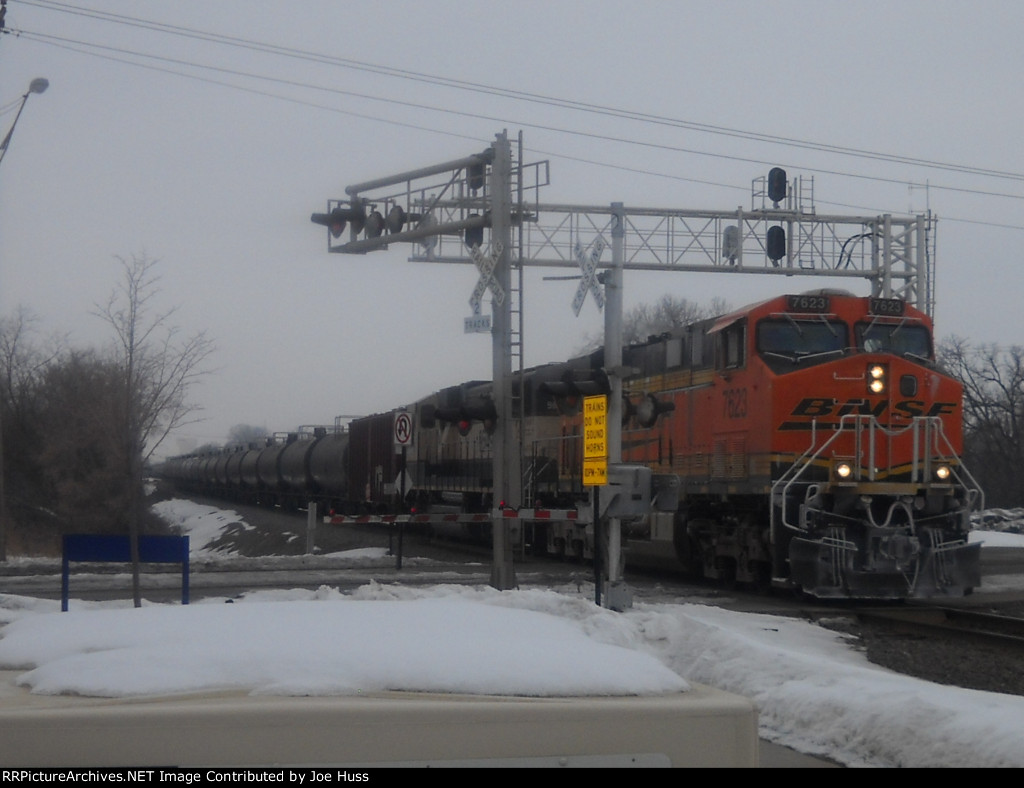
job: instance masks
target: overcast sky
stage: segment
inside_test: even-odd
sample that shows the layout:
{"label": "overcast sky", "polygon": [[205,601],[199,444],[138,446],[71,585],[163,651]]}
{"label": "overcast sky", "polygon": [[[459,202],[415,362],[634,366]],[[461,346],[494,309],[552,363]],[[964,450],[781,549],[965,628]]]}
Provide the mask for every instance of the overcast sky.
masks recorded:
{"label": "overcast sky", "polygon": [[[409,246],[362,256],[328,254],[325,231],[308,220],[349,185],[483,151],[503,129],[523,136],[526,162],[549,160],[551,182],[541,196],[547,203],[728,210],[750,203],[751,182],[776,165],[813,180],[820,213],[864,214],[933,212],[939,217],[935,281],[937,334],[1005,345],[1024,343],[1021,314],[1024,153],[1021,144],[1024,5],[1016,0],[845,2],[462,1],[392,2],[197,0],[158,2],[9,0],[0,50],[0,135],[6,134],[32,78],[49,79],[47,92],[30,96],[0,168],[0,311],[29,306],[44,333],[68,330],[81,344],[102,345],[110,332],[91,312],[120,281],[119,257],[159,259],[161,306],[178,306],[177,323],[186,331],[206,330],[217,345],[217,371],[192,392],[206,420],[175,436],[171,454],[197,443],[222,442],[233,423],[252,423],[276,432],[407,404],[446,385],[491,377],[490,338],[462,330],[477,273],[471,266],[409,263]],[[576,318],[570,307],[577,283],[544,279],[532,271],[524,292],[526,362],[564,360],[603,324],[592,300]],[[789,290],[838,285],[866,294],[867,282],[626,272],[626,308],[668,292],[704,303],[719,295],[735,306]],[[564,109],[511,97],[512,90],[714,126],[708,133]],[[924,166],[738,138],[724,128],[932,162]],[[492,88],[474,91],[431,84],[430,77],[458,79]],[[380,74],[379,66],[402,70],[402,77]]]}

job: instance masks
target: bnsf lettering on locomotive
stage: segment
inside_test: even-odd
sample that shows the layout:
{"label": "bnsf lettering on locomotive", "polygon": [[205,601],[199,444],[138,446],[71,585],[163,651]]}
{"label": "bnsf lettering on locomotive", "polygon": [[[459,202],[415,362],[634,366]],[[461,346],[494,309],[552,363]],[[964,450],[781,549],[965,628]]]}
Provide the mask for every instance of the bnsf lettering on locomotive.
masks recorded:
{"label": "bnsf lettering on locomotive", "polygon": [[740,388],[738,389],[728,389],[723,392],[725,413],[726,418],[743,418],[747,416],[747,388]]}
{"label": "bnsf lettering on locomotive", "polygon": [[885,411],[888,404],[884,401],[879,402],[873,406],[867,399],[854,399],[846,402],[839,408],[838,415],[842,416],[850,414],[866,415],[872,415],[879,418]]}
{"label": "bnsf lettering on locomotive", "polygon": [[793,410],[791,415],[796,416],[808,416],[813,417],[830,415],[836,402],[835,398],[806,398],[801,400]]}
{"label": "bnsf lettering on locomotive", "polygon": [[[887,403],[883,401],[873,405],[867,399],[852,399],[842,403],[830,398],[804,398],[790,411],[793,417],[813,417],[842,416],[850,414],[881,416],[885,414]],[[925,415],[932,416],[948,415],[956,411],[956,402],[935,402],[925,414],[925,402],[918,400],[905,400],[893,403],[893,410],[899,414],[908,417]]]}
{"label": "bnsf lettering on locomotive", "polygon": [[893,404],[894,408],[898,413],[907,417],[914,417],[924,415],[924,402],[917,400],[908,400]]}

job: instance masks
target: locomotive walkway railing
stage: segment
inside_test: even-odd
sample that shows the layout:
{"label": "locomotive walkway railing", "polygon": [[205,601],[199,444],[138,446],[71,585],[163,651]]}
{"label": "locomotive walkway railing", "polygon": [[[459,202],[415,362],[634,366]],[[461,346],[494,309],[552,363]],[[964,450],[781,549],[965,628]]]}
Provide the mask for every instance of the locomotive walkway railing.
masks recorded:
{"label": "locomotive walkway railing", "polygon": [[[984,495],[981,487],[963,464],[945,433],[939,417],[914,417],[909,424],[896,428],[884,427],[874,415],[847,414],[841,417],[839,424],[818,446],[820,428],[814,419],[811,425],[811,441],[807,450],[772,485],[771,529],[773,536],[780,527],[802,532],[808,530],[800,523],[790,522],[786,504],[793,493],[804,492],[805,499],[817,494],[820,482],[803,478],[807,471],[820,461],[825,451],[842,437],[854,435],[853,463],[851,483],[878,481],[879,476],[878,447],[880,435],[892,439],[910,431],[913,445],[910,472],[910,484],[924,484],[931,480],[936,463],[948,464],[951,475],[948,483],[961,485],[966,491],[969,512],[979,510],[984,507]],[[892,467],[885,465],[886,474]]]}

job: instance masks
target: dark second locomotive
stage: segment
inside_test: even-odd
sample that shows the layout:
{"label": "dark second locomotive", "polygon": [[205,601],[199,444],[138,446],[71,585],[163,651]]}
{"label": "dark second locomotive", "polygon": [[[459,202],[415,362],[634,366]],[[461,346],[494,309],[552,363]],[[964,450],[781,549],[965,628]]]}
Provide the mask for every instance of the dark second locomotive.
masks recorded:
{"label": "dark second locomotive", "polygon": [[[672,481],[671,511],[660,505],[624,524],[625,555],[665,556],[696,576],[796,589],[818,597],[892,599],[965,595],[980,583],[979,546],[968,544],[971,512],[983,507],[982,492],[960,460],[962,448],[962,385],[936,367],[930,318],[900,300],[860,297],[836,290],[781,296],[624,348],[622,460],[651,469],[655,479]],[[300,506],[315,500],[340,524],[358,516],[409,513],[439,529],[445,524],[485,539],[500,503],[492,499],[491,440],[496,414],[489,382],[469,382],[440,391],[406,407],[354,420],[346,429],[322,430],[262,445],[176,458],[165,465],[165,474],[190,488],[273,505]],[[520,537],[536,551],[586,558],[592,553],[591,488],[584,485],[581,396],[608,392],[601,350],[569,361],[526,369],[513,385],[516,440],[522,455],[524,509]],[[403,459],[395,446],[395,420],[400,412],[413,432]]]}

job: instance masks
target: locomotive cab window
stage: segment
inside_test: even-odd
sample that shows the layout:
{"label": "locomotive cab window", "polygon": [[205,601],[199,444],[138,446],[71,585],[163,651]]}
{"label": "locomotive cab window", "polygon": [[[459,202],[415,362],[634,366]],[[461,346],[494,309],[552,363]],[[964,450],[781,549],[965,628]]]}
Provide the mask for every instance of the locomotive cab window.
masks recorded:
{"label": "locomotive cab window", "polygon": [[793,365],[829,359],[844,352],[849,346],[848,326],[841,321],[821,319],[796,319],[791,316],[764,319],[758,323],[756,331],[756,351],[773,367],[776,363]]}
{"label": "locomotive cab window", "polygon": [[745,349],[746,327],[745,321],[737,321],[719,331],[717,344],[718,352],[718,368],[723,369],[733,369],[742,367],[745,363]]}
{"label": "locomotive cab window", "polygon": [[870,353],[889,353],[925,361],[932,359],[932,350],[930,333],[925,325],[912,325],[905,322],[895,323],[875,321],[870,323],[858,323],[856,327],[857,348]]}

